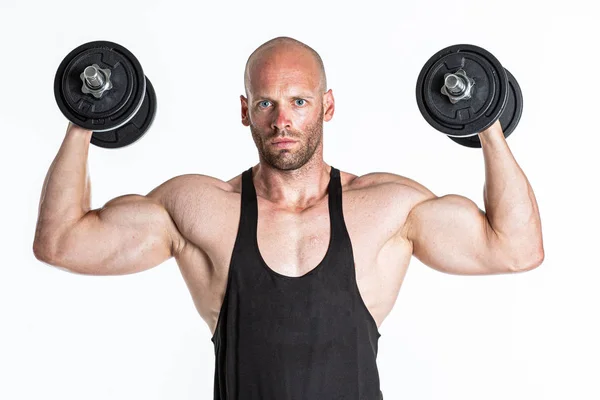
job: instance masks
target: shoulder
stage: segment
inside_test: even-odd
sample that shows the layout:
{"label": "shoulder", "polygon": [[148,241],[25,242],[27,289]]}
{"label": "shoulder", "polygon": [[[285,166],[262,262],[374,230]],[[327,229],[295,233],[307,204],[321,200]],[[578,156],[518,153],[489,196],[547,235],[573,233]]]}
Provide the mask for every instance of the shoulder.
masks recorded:
{"label": "shoulder", "polygon": [[233,189],[230,183],[211,176],[200,174],[182,174],[174,177],[166,181],[156,188],[155,190],[168,189],[169,191],[176,190],[183,190],[191,188],[196,188],[213,189],[225,191],[229,191]]}
{"label": "shoulder", "polygon": [[169,179],[150,192],[147,196],[152,197],[163,205],[172,217],[185,222],[191,217],[200,218],[205,221],[217,215],[220,211],[227,212],[227,208],[232,206],[239,201],[239,194],[241,190],[241,175],[235,177],[227,182],[211,176],[200,174],[184,174]]}
{"label": "shoulder", "polygon": [[201,197],[205,199],[223,195],[234,190],[234,188],[230,183],[211,176],[200,174],[182,174],[169,179],[158,186],[148,193],[147,197],[152,198],[164,205],[168,209],[170,209],[179,202]]}
{"label": "shoulder", "polygon": [[179,253],[189,241],[190,234],[195,231],[200,224],[204,227],[216,225],[215,218],[226,214],[227,210],[236,201],[235,188],[232,184],[211,176],[200,174],[183,174],[169,179],[164,182],[149,192],[146,197],[166,211],[172,227],[171,234],[175,249],[174,253]]}
{"label": "shoulder", "polygon": [[407,237],[411,219],[414,212],[421,205],[438,198],[435,194],[424,185],[411,178],[393,173],[383,172],[372,172],[361,176],[357,176],[352,180],[348,186],[348,190],[354,190],[363,191],[365,195],[374,198],[379,207],[384,207],[388,213],[394,213],[389,217],[396,218],[398,225],[396,232],[403,237]]}
{"label": "shoulder", "polygon": [[397,174],[385,172],[373,172],[359,176],[355,176],[349,183],[348,188],[352,190],[377,188],[391,192],[391,194],[410,195],[421,198],[431,197],[434,196],[430,190],[420,183],[410,178]]}

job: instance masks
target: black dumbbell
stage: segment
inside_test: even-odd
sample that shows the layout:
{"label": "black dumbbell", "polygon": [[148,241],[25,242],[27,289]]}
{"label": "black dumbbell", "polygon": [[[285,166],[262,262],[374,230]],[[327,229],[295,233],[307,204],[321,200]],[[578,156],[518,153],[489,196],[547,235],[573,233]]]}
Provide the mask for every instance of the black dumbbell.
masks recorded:
{"label": "black dumbbell", "polygon": [[81,45],[69,53],[60,64],[55,77],[54,86],[54,93],[59,108],[69,121],[83,128],[93,131],[91,143],[102,148],[119,148],[129,145],[141,138],[153,122],[157,107],[156,95],[150,80],[145,76],[140,63],[132,53],[121,45],[106,41],[95,41]]}
{"label": "black dumbbell", "polygon": [[519,121],[522,113],[523,101],[521,90],[514,76],[490,53],[484,49],[473,45],[464,44],[451,46],[440,51],[430,58],[423,67],[417,80],[416,92],[417,102],[420,111],[429,124],[456,142],[467,147],[480,148],[481,145],[478,134],[489,127],[499,119],[506,139],[513,132]]}

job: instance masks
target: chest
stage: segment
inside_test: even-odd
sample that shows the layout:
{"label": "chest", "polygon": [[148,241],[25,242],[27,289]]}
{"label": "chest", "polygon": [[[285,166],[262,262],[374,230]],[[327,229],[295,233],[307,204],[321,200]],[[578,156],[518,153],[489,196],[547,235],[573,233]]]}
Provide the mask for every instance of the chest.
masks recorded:
{"label": "chest", "polygon": [[331,244],[332,232],[341,232],[346,230],[352,239],[353,247],[360,250],[353,252],[357,264],[373,264],[367,260],[374,260],[379,250],[392,238],[398,227],[398,219],[391,218],[382,211],[374,212],[363,204],[362,208],[354,201],[347,201],[342,213],[330,205],[326,200],[300,213],[290,212],[277,209],[259,199],[258,206],[258,221],[256,231],[256,242],[259,254],[268,267],[283,275],[296,277],[304,275],[316,267],[324,258]]}
{"label": "chest", "polygon": [[[379,325],[391,308],[399,290],[411,256],[411,248],[398,234],[406,217],[408,206],[393,201],[380,192],[370,194],[344,193],[340,216],[334,222],[338,224],[343,223],[350,239],[359,291],[369,310]],[[302,212],[287,212],[276,208],[259,198],[255,244],[259,254],[268,268],[282,275],[296,277],[304,275],[319,265],[328,251],[332,231],[329,204],[327,197],[323,201]],[[212,217],[203,224],[190,224],[191,229],[183,234],[193,244],[176,259],[199,312],[209,325],[214,329],[225,291],[230,262],[240,222],[240,202],[239,194],[228,202],[221,203],[213,209]]]}

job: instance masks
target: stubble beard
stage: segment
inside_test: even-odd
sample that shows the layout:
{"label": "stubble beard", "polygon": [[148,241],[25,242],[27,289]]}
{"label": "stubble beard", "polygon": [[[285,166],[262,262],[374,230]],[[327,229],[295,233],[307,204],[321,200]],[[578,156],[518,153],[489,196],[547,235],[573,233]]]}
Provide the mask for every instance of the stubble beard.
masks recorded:
{"label": "stubble beard", "polygon": [[[323,111],[313,125],[310,125],[303,134],[292,131],[279,131],[266,137],[254,126],[250,124],[251,133],[260,155],[261,160],[273,168],[279,170],[286,171],[299,169],[310,161],[318,148],[322,141],[323,125]],[[287,138],[298,141],[294,149],[278,149],[270,144],[276,137]]]}

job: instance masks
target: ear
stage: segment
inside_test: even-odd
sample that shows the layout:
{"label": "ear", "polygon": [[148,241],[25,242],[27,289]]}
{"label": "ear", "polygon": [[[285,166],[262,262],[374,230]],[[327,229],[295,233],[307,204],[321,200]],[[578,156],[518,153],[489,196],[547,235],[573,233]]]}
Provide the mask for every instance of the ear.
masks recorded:
{"label": "ear", "polygon": [[248,107],[248,100],[242,95],[240,96],[241,104],[241,121],[244,126],[248,127],[250,124],[249,112]]}
{"label": "ear", "polygon": [[335,100],[331,89],[329,89],[323,96],[324,118],[323,116],[324,121],[330,121],[332,118],[334,114],[335,108]]}

